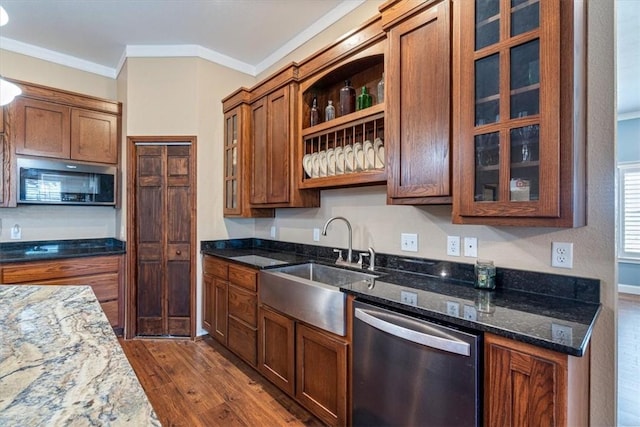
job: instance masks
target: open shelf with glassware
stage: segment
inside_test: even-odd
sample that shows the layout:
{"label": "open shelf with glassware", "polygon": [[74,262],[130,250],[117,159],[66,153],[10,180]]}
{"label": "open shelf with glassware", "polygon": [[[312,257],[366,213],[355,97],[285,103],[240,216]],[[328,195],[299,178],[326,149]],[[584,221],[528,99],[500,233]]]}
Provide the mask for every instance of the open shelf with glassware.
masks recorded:
{"label": "open shelf with glassware", "polygon": [[[301,173],[300,188],[327,188],[386,183],[384,148],[384,57],[382,45],[377,44],[363,51],[325,71],[318,77],[309,79],[301,84],[301,141],[302,147],[300,151]],[[348,101],[344,95],[350,93]]]}

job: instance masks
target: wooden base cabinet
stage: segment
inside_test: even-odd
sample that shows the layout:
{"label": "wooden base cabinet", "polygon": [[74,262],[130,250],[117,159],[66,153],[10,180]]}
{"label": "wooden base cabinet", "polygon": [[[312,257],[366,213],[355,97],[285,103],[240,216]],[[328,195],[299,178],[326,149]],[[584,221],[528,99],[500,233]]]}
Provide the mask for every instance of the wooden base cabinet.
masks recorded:
{"label": "wooden base cabinet", "polygon": [[203,328],[208,331],[211,336],[247,362],[252,366],[257,366],[257,270],[226,262],[217,258],[205,255],[203,262],[204,267],[203,286]]}
{"label": "wooden base cabinet", "polygon": [[298,401],[329,426],[342,426],[347,424],[348,401],[347,397],[348,387],[348,344],[346,340],[296,321],[265,306],[260,306],[260,316],[259,369],[262,374],[280,388]]}
{"label": "wooden base cabinet", "polygon": [[573,357],[494,335],[485,334],[484,426],[585,426],[589,424],[589,350],[581,357]]}
{"label": "wooden base cabinet", "polygon": [[103,310],[114,330],[118,335],[122,335],[124,324],[124,257],[119,255],[102,256],[26,262],[2,264],[0,268],[1,272],[0,283],[7,284],[71,285],[87,285],[91,286]]}

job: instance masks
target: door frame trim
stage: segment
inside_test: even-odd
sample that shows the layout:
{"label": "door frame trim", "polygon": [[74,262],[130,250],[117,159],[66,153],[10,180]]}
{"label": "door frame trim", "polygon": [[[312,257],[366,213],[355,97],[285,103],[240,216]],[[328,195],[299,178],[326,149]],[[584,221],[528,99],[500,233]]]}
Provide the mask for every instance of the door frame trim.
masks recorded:
{"label": "door frame trim", "polygon": [[197,146],[197,135],[189,136],[127,136],[126,193],[126,233],[127,237],[125,303],[125,324],[124,335],[125,339],[136,338],[136,294],[137,290],[136,281],[136,268],[137,263],[136,250],[135,227],[136,195],[135,188],[137,167],[136,156],[136,144],[144,144],[159,143],[163,145],[190,144],[192,148],[190,162],[189,178],[191,183],[191,226],[190,289],[190,339],[196,339],[197,295],[197,261],[198,257],[197,246]]}

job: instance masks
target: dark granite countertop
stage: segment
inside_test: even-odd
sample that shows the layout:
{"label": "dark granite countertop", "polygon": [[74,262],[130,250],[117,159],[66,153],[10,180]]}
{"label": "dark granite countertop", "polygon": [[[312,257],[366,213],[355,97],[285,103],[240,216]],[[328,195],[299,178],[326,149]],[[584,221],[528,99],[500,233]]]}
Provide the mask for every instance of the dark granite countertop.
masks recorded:
{"label": "dark granite countertop", "polygon": [[[598,280],[585,278],[498,268],[496,291],[479,291],[473,287],[473,265],[384,254],[376,254],[377,277],[372,288],[363,283],[343,286],[342,291],[364,300],[403,312],[475,331],[488,332],[574,356],[582,356],[587,346],[600,309]],[[282,265],[311,261],[332,264],[336,261],[332,248],[259,239],[234,239],[201,242],[201,252],[252,267],[267,269]],[[404,304],[402,296],[406,292],[414,293],[417,301],[415,305]]]}
{"label": "dark granite countertop", "polygon": [[5,263],[70,258],[94,256],[124,254],[126,251],[126,243],[117,239],[111,238],[99,238],[93,239],[57,240],[0,243],[0,264]]}

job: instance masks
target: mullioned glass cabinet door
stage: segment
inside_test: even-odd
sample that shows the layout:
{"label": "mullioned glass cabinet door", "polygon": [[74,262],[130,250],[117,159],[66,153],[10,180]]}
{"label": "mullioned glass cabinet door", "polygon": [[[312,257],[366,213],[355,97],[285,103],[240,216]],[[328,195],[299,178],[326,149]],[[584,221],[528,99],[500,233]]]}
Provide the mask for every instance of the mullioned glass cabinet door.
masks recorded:
{"label": "mullioned glass cabinet door", "polygon": [[224,214],[239,214],[241,211],[239,189],[239,163],[238,152],[239,148],[238,143],[238,110],[233,110],[225,114],[224,157]]}
{"label": "mullioned glass cabinet door", "polygon": [[559,95],[558,84],[560,47],[559,4],[556,0],[474,0],[462,2],[460,19],[464,28],[474,28],[474,31],[461,31],[460,44],[462,109],[461,113],[462,175],[460,214],[474,216],[553,216],[559,214],[558,192],[559,166]]}

